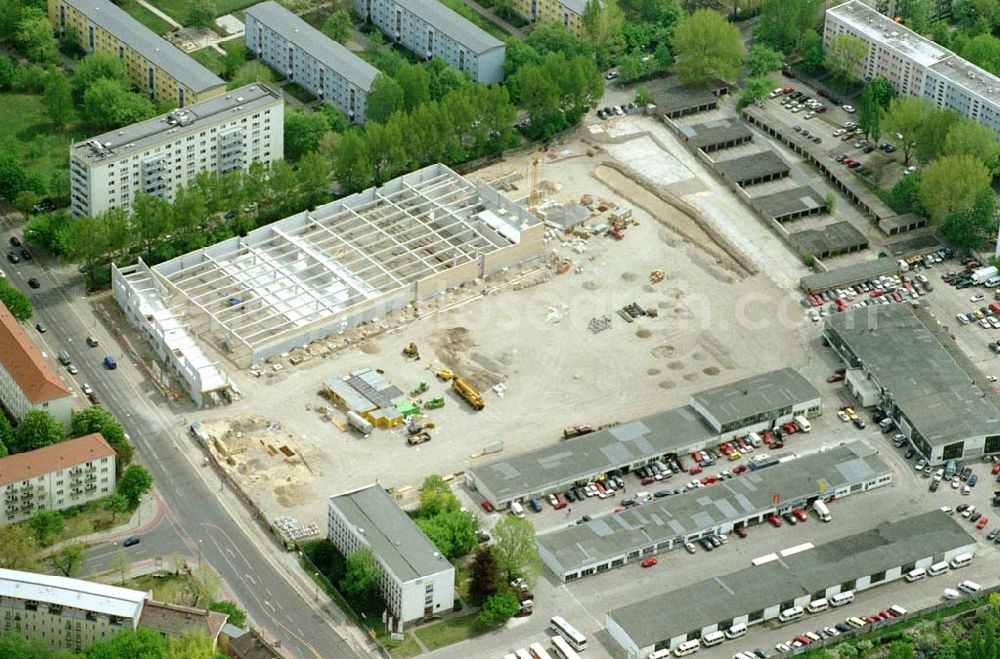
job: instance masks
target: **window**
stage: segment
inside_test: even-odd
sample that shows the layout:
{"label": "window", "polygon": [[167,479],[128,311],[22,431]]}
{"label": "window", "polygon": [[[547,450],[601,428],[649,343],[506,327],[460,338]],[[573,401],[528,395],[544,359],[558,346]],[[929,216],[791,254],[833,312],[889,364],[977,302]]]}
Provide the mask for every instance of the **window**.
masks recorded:
{"label": "window", "polygon": [[886,571],[881,571],[871,575],[870,583],[874,584],[884,581],[886,577]]}
{"label": "window", "polygon": [[957,459],[962,457],[964,449],[964,442],[957,442],[952,444],[945,446],[943,450],[942,456],[942,460]]}

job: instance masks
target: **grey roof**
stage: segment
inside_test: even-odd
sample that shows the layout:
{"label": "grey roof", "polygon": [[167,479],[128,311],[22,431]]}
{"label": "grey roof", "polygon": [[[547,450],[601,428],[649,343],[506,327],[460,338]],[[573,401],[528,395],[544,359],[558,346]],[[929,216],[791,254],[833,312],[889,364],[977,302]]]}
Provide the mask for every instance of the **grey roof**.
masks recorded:
{"label": "grey roof", "polygon": [[808,275],[800,279],[800,287],[805,291],[811,293],[825,291],[870,280],[879,276],[896,272],[897,266],[895,259],[887,257],[881,257],[873,260],[861,262],[848,265],[831,270]]}
{"label": "grey roof", "polygon": [[679,127],[687,142],[698,148],[708,148],[735,140],[746,141],[752,139],[753,133],[746,125],[741,122],[729,119],[725,119],[705,123]]}
{"label": "grey roof", "polygon": [[753,198],[753,203],[767,213],[770,217],[779,219],[787,215],[824,207],[826,203],[821,194],[809,186],[803,186]]}
{"label": "grey roof", "polygon": [[498,48],[506,47],[504,43],[436,0],[394,0],[396,5],[410,12],[452,39],[479,54]]}
{"label": "grey roof", "polygon": [[667,81],[668,86],[654,92],[654,101],[659,112],[669,114],[706,105],[716,105],[719,97],[712,90],[721,86],[726,87],[725,83],[712,83],[712,85],[694,85],[682,84],[674,78]]}
{"label": "grey roof", "polygon": [[940,250],[945,244],[937,237],[933,231],[921,231],[908,235],[904,238],[885,245],[889,253],[896,259],[906,259],[912,256],[922,256]]}
{"label": "grey roof", "polygon": [[971,380],[969,376],[950,353],[906,304],[872,306],[834,314],[826,319],[826,328],[843,342],[859,361],[852,366],[862,365],[892,397],[893,401],[930,446],[940,446],[974,437],[1000,434],[1000,411]]}
{"label": "grey roof", "polygon": [[578,15],[582,16],[587,4],[588,0],[558,0],[559,3],[569,10]]}
{"label": "grey roof", "polygon": [[905,227],[912,224],[919,226],[925,226],[929,223],[928,217],[914,213],[907,213],[891,217],[884,218],[879,221],[879,227],[883,232],[887,233],[892,229],[899,227]]}
{"label": "grey roof", "polygon": [[354,85],[365,91],[369,91],[372,83],[379,73],[378,69],[366,62],[339,43],[331,39],[276,2],[270,0],[248,7],[245,13],[297,46],[310,56]]}
{"label": "grey roof", "polygon": [[513,457],[475,467],[471,471],[476,482],[483,485],[496,498],[492,501],[505,501],[588,478],[599,473],[704,442],[716,435],[693,408],[687,406],[658,413]]}
{"label": "grey roof", "polygon": [[[88,162],[95,163],[139,152],[168,139],[172,141],[189,133],[193,134],[204,130],[206,122],[221,122],[236,108],[242,108],[244,113],[273,104],[282,104],[281,95],[262,83],[254,83],[198,103],[76,143],[71,148],[71,155]],[[91,145],[95,140],[101,143],[102,148],[99,152]]]}
{"label": "grey roof", "polygon": [[810,253],[817,256],[828,254],[834,255],[857,248],[865,248],[870,244],[866,236],[849,222],[842,221],[829,224],[817,229],[810,229],[790,234],[789,238],[802,254]]}
{"label": "grey roof", "polygon": [[762,564],[686,586],[609,612],[608,617],[619,625],[640,649],[704,628],[719,622],[781,604],[852,580],[974,544],[975,540],[954,518],[936,510],[891,522]]}
{"label": "grey roof", "polygon": [[786,174],[790,171],[789,165],[774,151],[767,150],[753,154],[716,163],[716,168],[723,177],[733,181],[739,183],[764,176]]}
{"label": "grey roof", "polygon": [[708,487],[691,490],[681,494],[654,500],[646,504],[538,536],[537,541],[555,560],[564,572],[571,572],[624,555],[630,551],[715,529],[722,525],[775,510],[774,495],[780,495],[780,505],[798,504],[818,495],[821,482],[824,492],[832,493],[837,489],[892,473],[890,469],[873,450],[860,442],[852,442],[824,451],[810,454],[756,471],[751,471]]}
{"label": "grey roof", "polygon": [[388,493],[379,485],[372,485],[358,490],[330,497],[330,505],[339,510],[355,529],[359,531],[378,557],[400,581],[407,582],[418,578],[431,576],[454,567],[439,553],[433,544],[406,513],[399,507]]}
{"label": "grey roof", "polygon": [[123,10],[107,0],[61,0],[78,11],[94,23],[128,45],[150,62],[160,68],[177,81],[197,93],[226,84],[223,80],[170,43],[157,35]]}
{"label": "grey roof", "polygon": [[758,413],[768,412],[791,406],[795,403],[820,399],[820,394],[802,375],[792,368],[786,368],[753,376],[725,385],[700,392],[691,396],[692,404],[704,408],[722,426],[728,423],[741,420]]}

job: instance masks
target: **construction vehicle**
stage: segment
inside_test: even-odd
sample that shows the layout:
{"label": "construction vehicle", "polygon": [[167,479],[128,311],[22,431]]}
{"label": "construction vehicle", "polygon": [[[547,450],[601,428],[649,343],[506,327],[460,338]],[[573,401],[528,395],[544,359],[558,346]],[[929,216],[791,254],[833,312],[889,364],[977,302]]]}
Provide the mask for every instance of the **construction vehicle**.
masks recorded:
{"label": "construction vehicle", "polygon": [[664,279],[665,275],[664,271],[660,269],[655,269],[650,274],[650,283],[656,283],[660,282]]}
{"label": "construction vehicle", "polygon": [[430,400],[423,404],[423,409],[429,410],[442,408],[445,404],[445,400],[444,397],[437,397]]}
{"label": "construction vehicle", "polygon": [[419,351],[415,343],[409,343],[404,347],[402,351],[403,355],[407,358],[415,361],[420,359]]}
{"label": "construction vehicle", "polygon": [[426,368],[431,371],[441,380],[445,382],[450,381],[454,377],[454,373],[450,370],[445,368],[439,368],[432,364],[428,364]]}
{"label": "construction vehicle", "polygon": [[417,387],[412,391],[410,392],[410,396],[413,397],[417,396],[425,392],[429,389],[429,384],[425,381],[421,381]]}
{"label": "construction vehicle", "polygon": [[479,391],[458,375],[453,375],[452,389],[470,405],[474,410],[479,411],[485,408],[485,403]]}
{"label": "construction vehicle", "polygon": [[594,432],[594,428],[587,424],[578,424],[564,428],[563,435],[563,439],[568,439]]}
{"label": "construction vehicle", "polygon": [[419,433],[408,436],[406,441],[408,446],[412,446],[421,444],[430,441],[431,437],[429,433],[424,431]]}

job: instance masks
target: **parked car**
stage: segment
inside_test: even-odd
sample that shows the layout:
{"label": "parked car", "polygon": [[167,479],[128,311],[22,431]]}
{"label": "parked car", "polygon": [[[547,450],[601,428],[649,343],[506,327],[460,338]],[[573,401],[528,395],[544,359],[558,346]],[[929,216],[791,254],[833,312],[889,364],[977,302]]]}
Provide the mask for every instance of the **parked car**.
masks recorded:
{"label": "parked car", "polygon": [[658,561],[657,557],[649,557],[645,559],[640,564],[642,568],[648,568],[657,565]]}

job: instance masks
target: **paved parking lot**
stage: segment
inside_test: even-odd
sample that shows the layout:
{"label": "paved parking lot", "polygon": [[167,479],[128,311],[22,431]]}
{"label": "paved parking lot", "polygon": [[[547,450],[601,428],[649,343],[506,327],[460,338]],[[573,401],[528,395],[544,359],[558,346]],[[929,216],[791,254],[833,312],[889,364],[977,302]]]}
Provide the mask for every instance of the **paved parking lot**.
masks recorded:
{"label": "paved parking lot", "polygon": [[[963,266],[956,260],[950,260],[922,272],[927,275],[934,287],[930,309],[933,314],[955,339],[965,355],[987,375],[1000,376],[1000,357],[987,347],[989,342],[1000,340],[1000,330],[983,328],[976,323],[962,324],[956,319],[956,314],[972,312],[994,301],[994,290],[976,286],[959,290],[941,280],[941,276],[950,271],[961,271]],[[984,295],[984,300],[972,302],[971,298],[978,295]]]}

